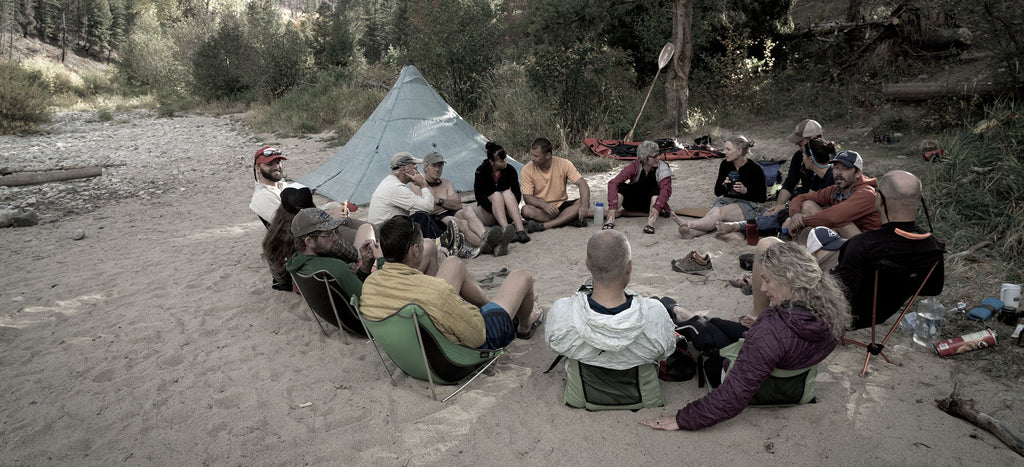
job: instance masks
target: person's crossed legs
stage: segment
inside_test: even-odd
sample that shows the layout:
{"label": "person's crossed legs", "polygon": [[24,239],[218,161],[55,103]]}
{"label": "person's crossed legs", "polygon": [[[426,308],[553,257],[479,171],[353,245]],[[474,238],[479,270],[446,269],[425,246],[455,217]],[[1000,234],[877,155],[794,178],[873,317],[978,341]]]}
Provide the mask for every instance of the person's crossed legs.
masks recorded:
{"label": "person's crossed legs", "polygon": [[489,301],[499,306],[508,313],[510,319],[518,318],[519,326],[516,332],[525,333],[529,331],[532,325],[541,315],[539,307],[535,310],[537,298],[534,292],[532,275],[527,270],[513,270],[505,279],[492,300],[489,300],[486,294],[480,286],[471,276],[465,265],[459,258],[450,257],[443,260],[437,273],[437,277],[444,279],[463,299],[477,307],[484,307]]}

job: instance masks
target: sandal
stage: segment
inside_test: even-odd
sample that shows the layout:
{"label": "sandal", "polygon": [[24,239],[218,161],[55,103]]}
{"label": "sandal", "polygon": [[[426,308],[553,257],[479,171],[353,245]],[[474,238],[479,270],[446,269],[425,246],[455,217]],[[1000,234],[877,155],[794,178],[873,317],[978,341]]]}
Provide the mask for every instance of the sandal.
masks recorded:
{"label": "sandal", "polygon": [[654,234],[655,232],[655,230],[653,226],[649,225],[645,225],[644,229],[643,227],[643,232],[646,234]]}
{"label": "sandal", "polygon": [[612,222],[608,222],[603,225],[602,230],[610,230],[615,228],[615,224]]}
{"label": "sandal", "polygon": [[734,287],[741,288],[742,293],[747,296],[752,295],[752,286],[750,280],[750,275],[745,275],[742,279],[736,280],[737,279],[729,280],[729,284]]}

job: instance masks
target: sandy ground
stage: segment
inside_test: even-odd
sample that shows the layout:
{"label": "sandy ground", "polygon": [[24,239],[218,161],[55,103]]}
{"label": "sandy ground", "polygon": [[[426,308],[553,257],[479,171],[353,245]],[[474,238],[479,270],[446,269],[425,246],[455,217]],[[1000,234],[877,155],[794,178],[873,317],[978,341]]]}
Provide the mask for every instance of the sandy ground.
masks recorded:
{"label": "sandy ground", "polygon": [[[514,342],[493,370],[447,404],[431,401],[426,383],[396,373],[397,387],[390,385],[369,342],[322,335],[299,296],[270,289],[270,275],[257,250],[265,229],[246,207],[252,190],[250,154],[265,141],[240,129],[222,136],[235,150],[222,151],[196,140],[185,153],[166,147],[169,166],[189,166],[202,180],[185,190],[168,190],[153,196],[98,203],[96,210],[36,226],[0,230],[0,465],[341,464],[598,464],[611,465],[716,464],[1020,465],[1022,459],[989,434],[937,410],[933,401],[947,396],[955,384],[984,411],[1019,433],[1024,432],[1022,381],[995,380],[915,346],[909,337],[896,336],[889,350],[900,366],[872,360],[868,377],[858,375],[865,353],[856,347],[839,348],[820,367],[817,404],[788,408],[748,409],[733,419],[701,432],[657,432],[638,422],[674,411],[704,393],[695,382],[662,383],[668,404],[665,408],[593,413],[562,405],[563,371],[541,374],[554,357],[541,338]],[[643,218],[616,221],[634,245],[633,288],[643,294],[671,295],[693,309],[731,318],[750,311],[750,300],[725,282],[741,275],[736,256],[753,248],[706,238],[679,240],[670,220],[661,219],[655,235],[642,234]],[[572,293],[587,275],[583,263],[586,239],[600,227],[564,228],[534,234],[531,244],[511,246],[509,256],[469,259],[469,269],[480,278],[503,267],[528,269],[534,274],[543,305]],[[710,205],[710,183],[719,161],[676,161],[672,207]],[[317,167],[336,152],[313,139],[270,140],[288,153],[287,171],[294,179]],[[705,278],[672,272],[669,261],[694,250],[711,255],[715,270]],[[610,173],[588,175],[597,198],[603,198]],[[187,128],[189,117],[162,121]],[[781,155],[789,150],[780,136],[775,143]],[[69,238],[79,228],[87,233],[82,241]],[[5,145],[29,144],[29,140],[9,138]],[[866,330],[852,336],[868,339]]]}

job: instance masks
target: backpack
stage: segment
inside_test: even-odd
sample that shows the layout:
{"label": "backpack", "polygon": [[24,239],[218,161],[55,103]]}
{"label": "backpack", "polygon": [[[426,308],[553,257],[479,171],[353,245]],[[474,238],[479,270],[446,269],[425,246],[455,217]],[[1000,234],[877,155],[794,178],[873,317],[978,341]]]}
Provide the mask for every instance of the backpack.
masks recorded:
{"label": "backpack", "polygon": [[[818,371],[818,364],[807,368],[792,370],[775,369],[750,400],[748,404],[752,406],[776,406],[815,403],[815,381]],[[720,385],[727,375],[733,361],[735,361],[744,342],[743,338],[736,342],[720,349],[701,352],[698,361],[699,387],[704,387],[707,382],[708,392]]]}

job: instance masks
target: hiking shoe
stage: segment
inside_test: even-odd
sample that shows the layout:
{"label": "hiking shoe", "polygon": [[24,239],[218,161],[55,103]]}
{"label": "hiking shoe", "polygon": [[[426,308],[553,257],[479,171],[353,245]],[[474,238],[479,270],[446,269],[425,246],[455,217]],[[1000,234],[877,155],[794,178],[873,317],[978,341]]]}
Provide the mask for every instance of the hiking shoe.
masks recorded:
{"label": "hiking shoe", "polygon": [[531,239],[525,230],[520,230],[516,232],[516,241],[520,243],[528,243]]}
{"label": "hiking shoe", "polygon": [[447,230],[439,237],[439,246],[446,248],[451,252],[459,252],[465,244],[464,236],[460,231],[453,219],[446,219]]}
{"label": "hiking shoe", "polygon": [[672,269],[678,272],[699,275],[707,275],[712,269],[711,259],[708,255],[701,256],[692,250],[685,258],[676,259],[672,260]]}
{"label": "hiking shoe", "polygon": [[500,242],[498,246],[495,247],[492,254],[496,257],[504,256],[508,254],[508,244],[504,242]]}
{"label": "hiking shoe", "polygon": [[503,236],[502,241],[507,244],[513,243],[517,240],[517,236],[515,227],[511,224],[507,224],[504,228],[502,232]]}
{"label": "hiking shoe", "polygon": [[538,222],[534,220],[527,220],[526,226],[526,233],[531,233],[543,231],[546,229],[543,223]]}
{"label": "hiking shoe", "polygon": [[501,227],[493,226],[486,231],[481,241],[480,254],[489,254],[493,253],[495,248],[501,243],[503,235]]}
{"label": "hiking shoe", "polygon": [[481,251],[481,247],[471,248],[465,244],[458,252],[457,256],[464,259],[468,259],[475,258],[479,255]]}

